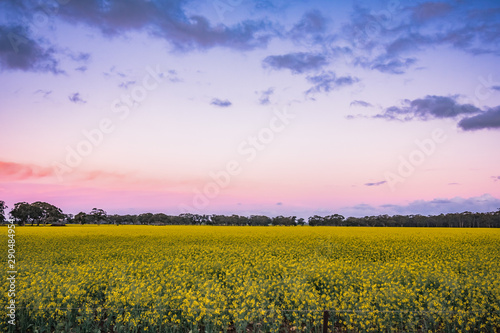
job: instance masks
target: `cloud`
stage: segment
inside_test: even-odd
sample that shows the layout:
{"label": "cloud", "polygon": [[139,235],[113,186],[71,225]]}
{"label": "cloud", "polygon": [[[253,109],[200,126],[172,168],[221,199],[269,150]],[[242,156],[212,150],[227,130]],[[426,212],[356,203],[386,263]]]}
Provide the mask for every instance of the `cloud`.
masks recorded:
{"label": "cloud", "polygon": [[347,45],[351,51],[352,63],[358,66],[379,71],[390,74],[402,74],[418,61],[415,53],[428,48],[433,48],[442,46],[455,48],[473,55],[482,54],[489,54],[500,55],[500,8],[492,2],[484,3],[480,6],[470,6],[453,2],[426,1],[409,5],[399,1],[387,2],[387,6],[377,10],[357,5],[354,6],[349,21],[341,27],[342,34],[338,34]]}
{"label": "cloud", "polygon": [[145,32],[170,44],[175,50],[188,51],[195,49],[207,49],[215,47],[224,47],[240,50],[250,50],[265,46],[274,37],[279,35],[277,28],[267,20],[245,20],[231,26],[213,25],[204,17],[199,15],[188,15],[184,7],[190,1],[184,0],[160,1],[131,0],[127,1],[87,1],[75,0],[43,4],[43,12],[38,2],[26,1],[0,1],[0,11],[13,22],[27,22],[0,25],[0,70],[15,70],[39,72],[65,73],[60,68],[58,59],[60,55],[65,55],[74,61],[87,63],[91,57],[89,53],[73,54],[67,50],[56,48],[43,39],[32,38],[30,22],[36,22],[42,12],[52,22],[60,21],[77,26],[85,25],[96,30],[109,37],[120,36],[133,31]]}
{"label": "cloud", "polygon": [[68,53],[68,55],[72,60],[78,62],[82,62],[86,63],[89,62],[89,61],[91,57],[90,53],[81,52],[77,54],[71,53],[72,52]]}
{"label": "cloud", "polygon": [[215,106],[222,107],[228,107],[232,105],[232,103],[228,100],[222,100],[217,98],[213,98],[210,104]]}
{"label": "cloud", "polygon": [[189,16],[186,12],[184,6],[189,2],[184,0],[156,1],[130,0],[132,1],[71,1],[60,6],[56,16],[71,24],[83,24],[99,30],[104,34],[110,36],[120,35],[132,31],[145,31],[154,36],[164,39],[179,50],[206,49],[219,46],[237,49],[251,49],[266,45],[273,32],[269,22],[262,20],[258,21],[246,20],[229,27],[222,25],[212,26],[206,17],[198,15]]}
{"label": "cloud", "polygon": [[52,176],[53,172],[52,168],[47,168],[34,165],[30,164],[26,164],[10,162],[0,161],[0,179],[4,180],[13,181],[23,180],[35,178],[42,178]]}
{"label": "cloud", "polygon": [[388,182],[386,181],[378,181],[380,182],[376,182],[366,183],[363,185],[367,186],[379,186],[384,184]]}
{"label": "cloud", "polygon": [[87,71],[88,67],[86,66],[80,66],[74,69],[77,71],[83,72]]}
{"label": "cloud", "polygon": [[466,198],[459,197],[449,198],[437,198],[430,200],[416,200],[405,205],[391,204],[387,204],[376,206],[362,204],[349,207],[345,207],[340,210],[343,215],[348,216],[354,216],[377,215],[385,214],[392,215],[410,215],[414,214],[429,215],[438,215],[444,213],[458,213],[467,211],[474,212],[487,212],[496,211],[500,204],[500,199],[494,197],[489,194],[485,194],[481,196]]}
{"label": "cloud", "polygon": [[307,81],[315,85],[313,87],[306,91],[306,94],[312,93],[327,92],[327,93],[341,87],[351,85],[359,81],[359,79],[355,77],[349,76],[337,77],[335,73],[331,71],[323,72],[321,74],[312,76],[307,76]]}
{"label": "cloud", "polygon": [[266,57],[263,61],[263,67],[270,67],[276,70],[288,69],[294,74],[300,74],[302,73],[320,69],[328,64],[328,62],[324,55],[313,53],[296,52],[298,53],[291,53],[283,55],[275,55]]}
{"label": "cloud", "polygon": [[47,98],[48,95],[52,94],[53,91],[51,90],[47,90],[39,89],[35,91],[34,94],[40,94],[45,98]]}
{"label": "cloud", "polygon": [[469,131],[485,129],[500,129],[500,106],[496,107],[488,110],[476,115],[472,117],[462,119],[458,124],[459,127],[466,131]]}
{"label": "cloud", "polygon": [[407,121],[415,119],[426,120],[433,119],[454,118],[461,115],[470,115],[479,113],[481,110],[473,105],[467,104],[461,104],[457,102],[457,96],[439,96],[429,95],[423,98],[412,100],[404,100],[402,106],[393,106],[385,109],[384,113],[374,116],[376,118],[394,119]]}
{"label": "cloud", "polygon": [[134,84],[137,82],[134,80],[130,80],[128,81],[124,81],[119,84],[120,89],[121,88],[128,89],[129,86]]}
{"label": "cloud", "polygon": [[371,64],[371,69],[374,69],[384,73],[395,74],[401,74],[405,73],[408,68],[416,62],[416,58],[409,58],[405,59],[390,59],[387,61],[376,61]]}
{"label": "cloud", "polygon": [[415,5],[412,9],[411,7],[412,18],[414,21],[423,22],[436,18],[444,16],[452,11],[453,8],[450,4],[441,2],[426,2]]}
{"label": "cloud", "polygon": [[81,98],[80,93],[75,93],[69,96],[68,97],[71,102],[78,104],[84,104],[87,102]]}
{"label": "cloud", "polygon": [[297,43],[300,43],[307,47],[315,45],[325,45],[327,41],[332,42],[335,38],[334,36],[326,34],[329,21],[329,19],[322,15],[320,11],[316,10],[312,10],[305,13],[299,21],[292,28],[286,35],[292,40]]}
{"label": "cloud", "polygon": [[179,78],[176,70],[168,70],[167,73],[167,77],[169,81],[174,83],[181,82],[182,82],[182,79]]}
{"label": "cloud", "polygon": [[0,70],[17,70],[37,72],[50,72],[54,74],[60,74],[64,72],[59,68],[59,63],[56,57],[55,49],[40,40],[31,39],[26,28],[20,25],[7,26],[5,25],[0,25]]}
{"label": "cloud", "polygon": [[500,176],[491,176],[491,177],[493,180],[493,181],[497,182],[495,181],[500,181]]}
{"label": "cloud", "polygon": [[356,100],[352,102],[351,101],[350,106],[354,106],[369,107],[373,107],[373,105],[367,102],[360,100]]}
{"label": "cloud", "polygon": [[493,86],[491,87],[490,88],[497,91],[500,91],[500,86]]}
{"label": "cloud", "polygon": [[276,204],[277,206],[281,206],[284,204],[281,202],[277,202]]}
{"label": "cloud", "polygon": [[270,104],[270,97],[274,92],[274,87],[273,89],[272,87],[268,89],[260,92],[259,104],[263,105],[267,105]]}

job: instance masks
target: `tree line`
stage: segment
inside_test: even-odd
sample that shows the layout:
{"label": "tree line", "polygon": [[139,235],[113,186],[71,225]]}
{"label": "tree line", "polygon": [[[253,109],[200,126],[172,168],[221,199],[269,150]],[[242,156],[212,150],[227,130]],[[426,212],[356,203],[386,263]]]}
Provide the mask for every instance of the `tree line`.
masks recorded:
{"label": "tree line", "polygon": [[[241,216],[236,214],[230,215],[213,215],[184,213],[179,215],[169,215],[162,213],[144,213],[136,215],[130,215],[108,214],[104,209],[94,208],[89,212],[81,212],[75,215],[71,214],[64,214],[60,208],[45,202],[38,201],[33,203],[21,202],[16,203],[9,213],[10,220],[19,225],[48,225],[59,226],[69,224],[114,224],[118,225],[127,224],[152,225],[202,225],[247,226],[302,226],[307,224],[311,226],[361,226],[384,227],[444,227],[477,228],[481,227],[500,228],[500,207],[496,212],[477,213],[467,212],[424,216],[425,215],[383,215],[347,218],[338,214],[323,216],[316,215],[309,217],[307,221],[303,218],[298,218],[294,216],[281,216],[271,217],[260,215]],[[4,224],[7,220],[5,212],[8,207],[0,199],[0,223]]]}

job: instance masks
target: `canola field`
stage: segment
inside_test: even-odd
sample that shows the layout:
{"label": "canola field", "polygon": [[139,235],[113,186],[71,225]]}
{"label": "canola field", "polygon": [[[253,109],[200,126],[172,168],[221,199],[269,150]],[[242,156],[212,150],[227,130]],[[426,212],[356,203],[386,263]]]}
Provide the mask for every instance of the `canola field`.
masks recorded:
{"label": "canola field", "polygon": [[[1,319],[0,331],[13,332],[322,332],[323,310],[329,310],[329,332],[500,332],[500,229],[373,228],[335,227],[221,227],[199,226],[90,226],[16,227],[16,326],[9,325],[5,305],[0,310]],[[1,240],[7,249],[7,228],[2,228]],[[2,304],[7,304],[7,294],[2,292]],[[8,290],[8,281],[3,279],[3,291]]]}

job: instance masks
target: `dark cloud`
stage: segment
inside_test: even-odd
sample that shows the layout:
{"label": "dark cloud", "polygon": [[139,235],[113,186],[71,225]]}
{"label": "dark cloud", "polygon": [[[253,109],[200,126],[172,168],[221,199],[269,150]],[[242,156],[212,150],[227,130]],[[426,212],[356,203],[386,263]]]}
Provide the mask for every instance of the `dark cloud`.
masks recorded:
{"label": "dark cloud", "polygon": [[288,33],[287,36],[295,42],[301,43],[306,46],[318,45],[322,44],[324,45],[327,40],[331,41],[334,37],[327,34],[327,27],[329,20],[321,14],[321,12],[317,10],[311,10],[313,11],[306,12],[299,21],[293,27]]}
{"label": "dark cloud", "polygon": [[352,54],[345,54],[352,58],[352,63],[365,68],[377,70],[390,74],[401,74],[407,71],[417,60],[415,56],[417,52],[429,47],[450,46],[471,54],[491,54],[500,55],[500,8],[491,2],[480,9],[474,9],[470,6],[460,4],[430,1],[407,5],[402,2],[396,1],[387,3],[386,7],[379,10],[375,10],[357,5],[354,6],[349,22],[341,27],[343,40],[349,45]]}
{"label": "dark cloud", "polygon": [[312,76],[307,76],[307,81],[315,85],[307,91],[306,90],[306,94],[317,92],[327,92],[327,93],[340,87],[351,85],[359,81],[357,77],[347,76],[337,77],[335,73],[331,71],[323,72],[321,74]]}
{"label": "dark cloud", "polygon": [[457,125],[464,130],[469,131],[485,129],[500,129],[500,106],[482,112],[472,117],[465,118],[461,120]]}
{"label": "dark cloud", "polygon": [[292,35],[297,34],[312,34],[325,32],[327,25],[328,19],[322,15],[320,11],[316,10],[312,10],[304,14],[300,21],[296,24],[294,26],[290,32]]}
{"label": "dark cloud", "polygon": [[425,2],[415,5],[411,10],[412,14],[412,18],[414,21],[421,22],[427,21],[439,17],[441,17],[451,12],[453,8],[450,4],[441,2]]}
{"label": "dark cloud", "polygon": [[495,181],[500,181],[500,176],[491,176],[491,177],[493,180],[493,181],[497,182]]}
{"label": "dark cloud", "polygon": [[281,202],[277,202],[276,204],[277,206],[281,206],[284,204]]}
{"label": "dark cloud", "polygon": [[454,183],[448,183],[448,185],[460,185],[460,183],[452,182]]}
{"label": "dark cloud", "polygon": [[386,181],[378,181],[380,182],[376,182],[366,183],[363,185],[367,186],[379,186],[384,184],[388,182]]}
{"label": "dark cloud", "polygon": [[228,107],[232,105],[232,103],[228,100],[222,100],[215,98],[214,100],[213,98],[210,104],[215,106],[222,107]]}
{"label": "dark cloud", "polygon": [[[224,47],[241,50],[248,50],[265,46],[272,37],[277,35],[277,30],[269,21],[263,20],[256,21],[246,20],[230,26],[220,25],[213,26],[204,16],[190,16],[186,14],[184,7],[189,1],[185,0],[159,1],[130,0],[124,1],[113,0],[101,1],[73,0],[61,2],[45,2],[41,5],[33,1],[5,1],[0,4],[0,11],[11,18],[12,22],[35,22],[37,17],[42,15],[51,22],[54,18],[75,25],[84,25],[98,30],[104,35],[112,37],[121,35],[134,31],[143,31],[166,41],[177,50],[187,51],[195,49],[207,49],[215,47]],[[63,54],[75,61],[86,62],[90,57],[89,53],[69,54],[64,50],[57,50],[45,41],[30,38],[28,26],[12,25],[0,26],[0,69],[61,73],[57,54]]]}
{"label": "dark cloud", "polygon": [[500,86],[493,86],[491,87],[490,88],[497,91],[500,91]]}
{"label": "dark cloud", "polygon": [[372,107],[373,105],[367,102],[360,100],[356,100],[352,102],[351,101],[350,106],[355,106],[368,107]]}
{"label": "dark cloud", "polygon": [[328,64],[328,62],[324,55],[312,53],[297,52],[299,53],[291,53],[283,55],[278,55],[270,56],[266,57],[263,61],[263,65],[266,67],[270,67],[277,70],[288,69],[295,74],[300,74],[306,72],[320,69]]}
{"label": "dark cloud", "polygon": [[83,100],[80,94],[81,93],[75,93],[69,96],[68,97],[71,102],[78,104],[85,104],[86,102],[87,101]]}
{"label": "dark cloud", "polygon": [[17,70],[39,72],[50,72],[56,74],[60,74],[64,72],[59,68],[59,63],[56,57],[56,53],[53,47],[41,40],[30,39],[27,29],[20,25],[9,26],[0,25],[0,70]]}
{"label": "dark cloud", "polygon": [[385,47],[385,56],[389,58],[389,59],[416,51],[420,50],[424,46],[432,44],[432,40],[428,37],[422,35],[418,33],[409,33],[411,34],[404,35],[388,43]]}
{"label": "dark cloud", "polygon": [[414,119],[427,120],[435,118],[439,119],[448,118],[453,118],[462,115],[470,115],[479,113],[481,110],[473,105],[467,104],[461,104],[457,102],[457,96],[446,97],[444,96],[427,96],[424,98],[404,101],[402,106],[393,106],[386,109],[383,114],[376,115],[375,118],[395,119],[408,121]]}
{"label": "dark cloud", "polygon": [[167,1],[148,1],[140,0],[118,1],[109,1],[106,6],[102,6],[102,2],[95,1],[73,0],[60,8],[58,16],[72,23],[82,23],[100,30],[106,35],[116,35],[135,30],[144,30],[149,32],[153,35],[165,39],[178,49],[185,50],[198,48],[205,49],[219,46],[240,49],[252,49],[266,44],[271,36],[267,31],[273,30],[269,22],[247,20],[230,27],[221,25],[213,26],[204,16],[187,16],[183,7],[188,1],[181,0]]}
{"label": "dark cloud", "polygon": [[401,74],[405,73],[408,68],[416,62],[416,58],[409,58],[405,59],[390,59],[386,61],[385,60],[379,61],[377,60],[371,63],[371,69],[374,69],[384,73],[395,74]]}
{"label": "dark cloud", "polygon": [[268,89],[260,92],[259,104],[264,105],[268,105],[270,102],[270,97],[274,92],[274,87],[273,89],[272,87]]}

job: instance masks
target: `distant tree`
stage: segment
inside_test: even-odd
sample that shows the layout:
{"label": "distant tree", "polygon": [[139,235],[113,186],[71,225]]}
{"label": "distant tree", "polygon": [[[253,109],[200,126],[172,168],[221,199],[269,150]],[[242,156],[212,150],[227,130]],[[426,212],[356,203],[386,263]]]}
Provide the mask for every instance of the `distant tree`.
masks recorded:
{"label": "distant tree", "polygon": [[275,225],[291,226],[295,226],[296,224],[296,216],[285,217],[283,216],[277,216],[272,219],[272,224]]}
{"label": "distant tree", "polygon": [[104,209],[93,208],[89,215],[90,215],[91,219],[92,222],[97,224],[100,225],[103,221],[106,222],[108,221],[108,217],[106,211],[102,210]]}
{"label": "distant tree", "polygon": [[24,225],[27,223],[31,223],[33,226],[35,221],[39,221],[43,216],[43,210],[39,207],[35,205],[31,205],[26,202],[20,202],[15,204],[13,209],[11,210],[10,215],[13,220],[20,225]]}
{"label": "distant tree", "polygon": [[66,223],[74,223],[74,215],[72,214],[65,214],[64,218],[65,218]]}
{"label": "distant tree", "polygon": [[153,215],[152,220],[153,220],[155,224],[159,224],[164,225],[169,224],[170,221],[169,216],[163,213],[158,213]]}
{"label": "distant tree", "polygon": [[324,225],[323,222],[323,217],[316,215],[315,215],[308,218],[308,224],[311,226],[320,226]]}
{"label": "distant tree", "polygon": [[0,223],[2,224],[6,222],[5,213],[5,211],[8,207],[5,203],[4,201],[0,200]]}
{"label": "distant tree", "polygon": [[304,218],[299,218],[297,221],[297,225],[304,226],[305,222]]}
{"label": "distant tree", "polygon": [[79,213],[75,215],[74,220],[75,223],[78,223],[82,225],[88,223],[89,218],[87,214],[84,212],[79,212]]}
{"label": "distant tree", "polygon": [[335,226],[339,226],[342,225],[345,219],[345,217],[341,215],[337,214],[335,214],[333,215],[325,216],[323,219],[323,225]]}
{"label": "distant tree", "polygon": [[267,226],[271,223],[271,219],[269,217],[262,215],[251,215],[249,219],[249,225],[254,226]]}
{"label": "distant tree", "polygon": [[153,214],[151,213],[143,213],[139,215],[138,214],[138,219],[139,223],[144,225],[151,224],[153,221]]}
{"label": "distant tree", "polygon": [[44,224],[57,222],[62,219],[63,219],[65,215],[63,213],[61,209],[55,206],[45,202],[43,202],[38,201],[31,204],[32,207],[37,207],[33,209],[39,208],[41,211],[41,215],[39,219],[37,219],[37,225],[39,225],[41,221]]}

